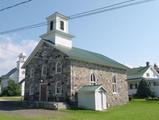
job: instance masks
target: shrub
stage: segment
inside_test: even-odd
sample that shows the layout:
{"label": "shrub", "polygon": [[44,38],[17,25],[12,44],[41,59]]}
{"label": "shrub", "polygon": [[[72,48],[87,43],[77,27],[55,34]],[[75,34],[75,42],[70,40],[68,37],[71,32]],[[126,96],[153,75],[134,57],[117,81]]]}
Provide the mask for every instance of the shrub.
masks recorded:
{"label": "shrub", "polygon": [[8,82],[8,86],[5,88],[3,88],[2,93],[3,96],[19,96],[21,94],[21,90],[20,85],[15,83],[13,80],[9,80]]}
{"label": "shrub", "polygon": [[137,93],[137,97],[141,98],[145,98],[152,97],[154,96],[152,91],[151,90],[149,85],[145,80],[141,80],[138,87]]}

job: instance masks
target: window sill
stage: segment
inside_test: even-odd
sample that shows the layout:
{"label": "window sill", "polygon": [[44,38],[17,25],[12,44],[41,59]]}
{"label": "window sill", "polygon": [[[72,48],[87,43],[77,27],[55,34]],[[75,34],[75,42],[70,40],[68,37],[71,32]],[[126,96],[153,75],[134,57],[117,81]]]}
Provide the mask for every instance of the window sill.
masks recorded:
{"label": "window sill", "polygon": [[54,74],[61,74],[63,72],[57,72]]}
{"label": "window sill", "polygon": [[55,93],[55,95],[62,95],[62,93]]}
{"label": "window sill", "polygon": [[117,92],[113,92],[113,95],[117,95],[119,93]]}

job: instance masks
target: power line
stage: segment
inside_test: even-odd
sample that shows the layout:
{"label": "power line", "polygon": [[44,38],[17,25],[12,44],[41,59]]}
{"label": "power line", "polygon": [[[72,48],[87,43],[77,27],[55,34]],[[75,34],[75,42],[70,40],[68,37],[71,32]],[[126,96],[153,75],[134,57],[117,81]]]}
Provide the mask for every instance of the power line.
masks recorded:
{"label": "power line", "polygon": [[5,32],[0,32],[0,35],[14,32],[26,30],[40,27],[47,25],[47,22],[41,22],[41,23],[30,25],[18,28],[16,28],[11,30],[3,31]]}
{"label": "power line", "polygon": [[75,14],[70,16],[70,18],[71,18],[84,14],[88,14],[88,13],[97,11],[111,7],[113,7],[119,5],[120,5],[131,2],[136,1],[137,0],[127,0],[129,1],[125,1],[111,5],[103,7],[97,8],[98,9],[93,9],[91,10],[78,13]]}
{"label": "power line", "polygon": [[[153,1],[156,1],[154,0],[146,0],[134,2],[131,1],[137,1],[135,0],[131,0],[127,1],[124,2],[120,3],[119,3],[105,7],[101,8],[100,10],[100,7],[98,11],[98,9],[96,10],[90,10],[94,12],[85,12],[84,14],[80,13],[76,15],[73,15],[69,18],[71,19],[75,19],[88,16],[101,13],[104,12],[105,12],[118,9],[127,7],[131,6],[145,3]],[[125,4],[125,3],[129,3],[130,4]],[[112,6],[114,7],[111,7]]]}
{"label": "power line", "polygon": [[0,12],[13,8],[21,5],[24,4],[31,2],[33,0],[25,0],[27,1],[20,2],[10,6],[0,9]]}
{"label": "power line", "polygon": [[[88,16],[101,13],[104,12],[105,12],[118,9],[123,8],[130,6],[141,4],[148,2],[154,1],[156,0],[145,0],[134,2],[132,2],[137,0],[129,0],[127,1],[126,1],[118,3],[103,7],[87,11],[79,13],[69,16],[69,19],[75,19]],[[30,25],[14,29],[1,32],[0,31],[0,35],[5,34],[6,34],[19,31],[30,29],[41,27],[47,25],[47,22],[41,22],[41,23]],[[126,4],[127,3],[129,4]]]}

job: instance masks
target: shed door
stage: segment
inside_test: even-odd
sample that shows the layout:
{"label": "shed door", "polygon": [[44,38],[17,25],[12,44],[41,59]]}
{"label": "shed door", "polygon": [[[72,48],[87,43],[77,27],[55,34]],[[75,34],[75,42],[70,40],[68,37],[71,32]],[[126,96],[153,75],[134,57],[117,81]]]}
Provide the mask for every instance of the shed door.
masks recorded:
{"label": "shed door", "polygon": [[96,93],[96,110],[103,110],[107,109],[106,103],[107,105],[106,99],[106,95],[104,91],[98,91],[100,92]]}
{"label": "shed door", "polygon": [[47,101],[47,84],[41,84],[40,87],[40,101]]}
{"label": "shed door", "polygon": [[101,105],[102,111],[104,109],[104,105],[103,101],[104,103],[103,96],[103,92],[99,93],[101,94]]}

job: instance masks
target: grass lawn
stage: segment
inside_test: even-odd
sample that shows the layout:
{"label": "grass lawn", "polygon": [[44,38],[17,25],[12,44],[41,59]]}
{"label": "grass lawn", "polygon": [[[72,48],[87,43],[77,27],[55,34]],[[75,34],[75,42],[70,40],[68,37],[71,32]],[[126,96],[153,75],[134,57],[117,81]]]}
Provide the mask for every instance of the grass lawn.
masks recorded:
{"label": "grass lawn", "polygon": [[0,101],[21,101],[22,99],[22,97],[20,96],[15,96],[13,97],[0,97]]}
{"label": "grass lawn", "polygon": [[23,111],[24,113],[20,110],[16,112],[14,111],[8,111],[10,112],[4,111],[0,112],[0,120],[158,120],[159,118],[159,102],[157,101],[151,101],[139,100],[135,100],[123,106],[119,106],[111,108],[104,112],[91,111],[87,110],[73,110],[55,111],[46,111],[41,113],[39,112],[34,113],[35,111],[31,113],[26,113],[29,111]]}

